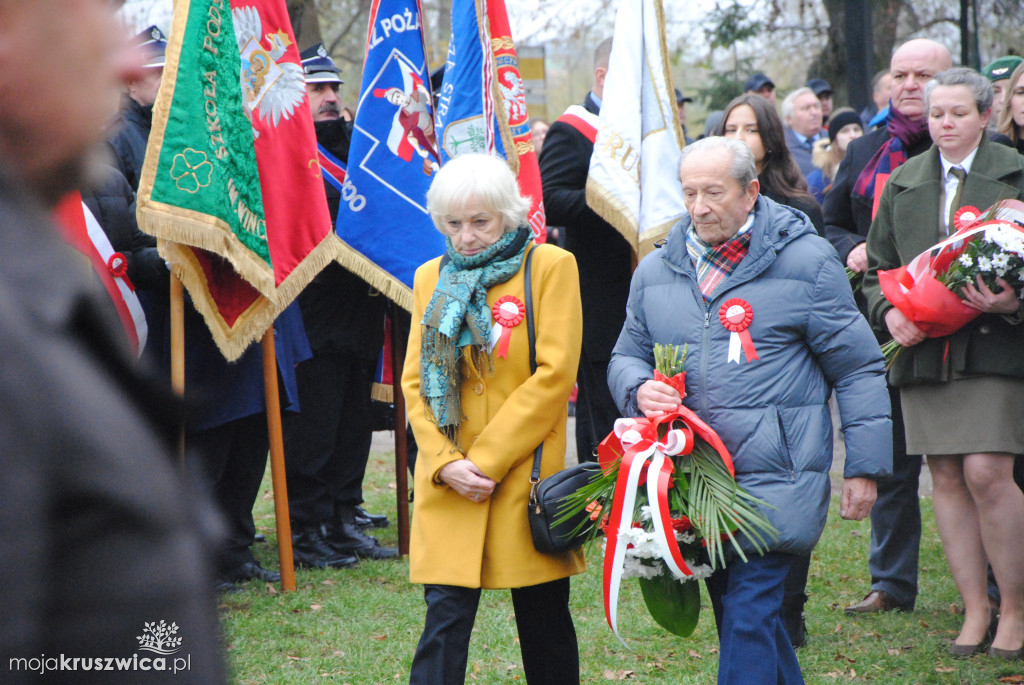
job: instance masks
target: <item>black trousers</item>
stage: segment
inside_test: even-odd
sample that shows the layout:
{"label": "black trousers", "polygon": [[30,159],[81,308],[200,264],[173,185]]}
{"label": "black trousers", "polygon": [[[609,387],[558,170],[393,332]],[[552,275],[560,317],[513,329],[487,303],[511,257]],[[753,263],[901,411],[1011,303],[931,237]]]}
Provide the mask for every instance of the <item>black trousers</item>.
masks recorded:
{"label": "black trousers", "polygon": [[[513,603],[526,681],[530,685],[575,685],[579,683],[579,660],[577,639],[569,608],[570,580],[565,578],[537,585],[510,589]],[[470,635],[474,624],[481,592],[479,588],[427,584],[423,587],[427,609],[425,626],[414,657],[410,677],[410,685],[459,685],[465,682]]]}
{"label": "black trousers", "polygon": [[250,548],[254,540],[255,530],[252,512],[266,468],[269,444],[266,414],[262,412],[209,429],[188,434],[186,441],[192,454],[198,454],[203,471],[210,482],[215,500],[223,515],[227,526],[227,535],[219,554],[218,566],[223,573],[254,560]]}
{"label": "black trousers", "polygon": [[607,377],[608,361],[592,361],[584,350],[581,355],[577,379],[578,389],[576,405],[576,440],[578,461],[583,462],[597,460],[595,452],[597,445],[612,431],[615,420],[621,416],[608,388]]}
{"label": "black trousers", "polygon": [[301,363],[296,367],[300,412],[287,415],[284,421],[284,439],[291,522],[296,529],[314,527],[332,519],[342,507],[353,507],[362,503],[362,488],[372,437],[371,391],[375,363],[360,359],[351,353],[331,348],[315,351],[312,358]]}

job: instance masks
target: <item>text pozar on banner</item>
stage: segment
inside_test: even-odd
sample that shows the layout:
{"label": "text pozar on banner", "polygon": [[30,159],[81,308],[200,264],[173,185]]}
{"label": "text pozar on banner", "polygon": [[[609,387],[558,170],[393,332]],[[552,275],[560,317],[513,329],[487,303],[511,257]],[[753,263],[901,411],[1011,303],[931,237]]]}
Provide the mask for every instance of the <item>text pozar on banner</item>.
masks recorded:
{"label": "text pozar on banner", "polygon": [[160,250],[183,281],[225,357],[233,360],[265,332],[276,317],[337,253],[318,162],[316,141],[300,61],[284,0],[177,0],[164,75],[156,106],[139,192],[139,216],[142,229],[160,238]]}
{"label": "text pozar on banner", "polygon": [[537,242],[545,242],[546,226],[538,161],[530,130],[526,98],[504,0],[454,0],[452,7],[451,35],[436,116],[441,163],[461,154],[476,153],[502,156],[516,174],[521,193],[531,199],[529,222]]}
{"label": "text pozar on banner", "polygon": [[343,243],[337,260],[401,306],[411,311],[413,277],[417,267],[444,252],[445,240],[433,226],[426,208],[426,194],[440,161],[435,141],[432,103],[421,23],[421,8],[418,0],[374,0],[371,8],[361,90],[349,153],[347,173],[342,189],[335,231]]}
{"label": "text pozar on banner", "polygon": [[646,255],[686,212],[678,175],[678,161],[684,142],[675,102],[665,43],[664,14],[661,0],[642,0],[635,3],[623,3],[617,15],[608,73],[605,81],[597,134],[587,182],[587,203],[600,215],[622,233],[639,257]]}

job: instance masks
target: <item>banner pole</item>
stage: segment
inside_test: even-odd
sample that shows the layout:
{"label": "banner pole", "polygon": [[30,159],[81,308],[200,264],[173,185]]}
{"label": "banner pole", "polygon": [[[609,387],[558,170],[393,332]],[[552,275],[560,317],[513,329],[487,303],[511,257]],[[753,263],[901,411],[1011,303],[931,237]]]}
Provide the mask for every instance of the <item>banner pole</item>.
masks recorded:
{"label": "banner pole", "polygon": [[[184,306],[183,285],[181,279],[171,270],[170,275],[170,324],[171,382],[173,391],[180,397],[184,397],[185,389],[184,319]],[[180,458],[184,463],[185,455],[185,427],[183,421],[180,427],[179,442]]]}
{"label": "banner pole", "polygon": [[401,379],[405,356],[406,340],[400,336],[396,318],[393,312],[388,318],[390,326],[392,361],[393,405],[394,414],[396,489],[399,542],[399,553],[407,557],[409,553],[410,527],[407,456],[406,411],[401,385]]}
{"label": "banner pole", "polygon": [[282,422],[273,327],[267,329],[262,339],[262,353],[271,467],[282,590],[292,593],[296,589],[285,469]]}

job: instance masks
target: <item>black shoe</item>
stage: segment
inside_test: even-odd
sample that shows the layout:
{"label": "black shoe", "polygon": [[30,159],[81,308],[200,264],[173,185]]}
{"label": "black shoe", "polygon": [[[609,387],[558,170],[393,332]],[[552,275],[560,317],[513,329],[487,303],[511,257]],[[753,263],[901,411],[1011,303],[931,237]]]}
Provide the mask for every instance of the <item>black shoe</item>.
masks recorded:
{"label": "black shoe", "polygon": [[325,539],[322,527],[317,527],[302,530],[293,536],[293,560],[296,566],[304,568],[347,568],[357,565],[359,559],[351,554],[342,553],[332,547]]}
{"label": "black shoe", "polygon": [[354,522],[361,528],[387,528],[390,524],[389,518],[385,515],[374,514],[370,513],[360,506],[355,507]]}
{"label": "black shoe", "polygon": [[339,522],[327,529],[327,540],[334,549],[344,554],[354,554],[360,558],[381,560],[398,558],[399,552],[397,548],[381,546],[375,537],[363,533],[355,522]]}
{"label": "black shoe", "polygon": [[808,637],[805,618],[805,613],[803,609],[803,601],[788,603],[784,601],[780,612],[780,616],[792,644],[795,649],[806,645],[808,641]]}
{"label": "black shoe", "polygon": [[222,575],[222,580],[233,583],[243,582],[254,579],[258,579],[267,582],[275,583],[281,580],[280,573],[268,570],[259,565],[257,561],[251,561],[240,565]]}
{"label": "black shoe", "polygon": [[258,533],[254,535],[254,543],[266,543],[266,539],[265,535],[261,533]]}

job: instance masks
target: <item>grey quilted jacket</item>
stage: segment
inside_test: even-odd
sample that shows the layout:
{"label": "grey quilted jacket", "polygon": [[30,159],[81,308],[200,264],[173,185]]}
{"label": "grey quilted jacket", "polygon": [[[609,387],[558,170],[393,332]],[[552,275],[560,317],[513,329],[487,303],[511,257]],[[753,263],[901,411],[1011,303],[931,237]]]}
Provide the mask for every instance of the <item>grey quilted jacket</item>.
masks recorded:
{"label": "grey quilted jacket", "polygon": [[[684,240],[691,221],[686,217],[671,230],[665,246],[644,257],[632,279],[626,319],[613,353],[608,372],[610,390],[624,416],[640,416],[636,403],[636,389],[652,375],[654,343],[688,344],[685,404],[717,431],[734,459],[739,484],[772,507],[763,511],[781,533],[774,550],[800,554],[813,548],[825,524],[829,499],[833,439],[828,400],[834,389],[838,402],[847,452],[844,476],[877,479],[890,475],[892,466],[890,406],[884,378],[884,361],[874,336],[855,304],[847,278],[832,246],[818,235],[804,214],[760,196],[757,203],[749,253],[706,304],[700,293]],[[741,350],[738,362],[728,362],[730,335],[719,316],[723,303],[734,298],[745,300],[754,314],[748,330],[759,358],[751,363]]]}

